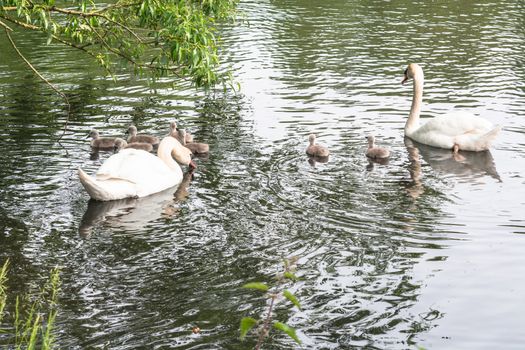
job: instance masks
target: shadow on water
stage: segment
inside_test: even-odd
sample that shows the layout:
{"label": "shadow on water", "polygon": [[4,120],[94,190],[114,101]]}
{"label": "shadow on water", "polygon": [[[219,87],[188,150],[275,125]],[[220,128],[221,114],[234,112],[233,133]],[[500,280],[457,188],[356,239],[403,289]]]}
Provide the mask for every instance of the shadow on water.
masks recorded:
{"label": "shadow on water", "polygon": [[171,188],[149,196],[141,198],[130,198],[118,200],[102,202],[102,201],[89,200],[87,208],[80,222],[79,229],[79,234],[85,238],[89,238],[97,226],[103,225],[107,226],[123,228],[127,230],[139,230],[149,223],[161,219],[170,219],[176,216],[179,211],[177,204],[185,201],[189,193],[188,190],[193,177],[192,171],[185,173],[181,184],[177,186],[175,191]]}

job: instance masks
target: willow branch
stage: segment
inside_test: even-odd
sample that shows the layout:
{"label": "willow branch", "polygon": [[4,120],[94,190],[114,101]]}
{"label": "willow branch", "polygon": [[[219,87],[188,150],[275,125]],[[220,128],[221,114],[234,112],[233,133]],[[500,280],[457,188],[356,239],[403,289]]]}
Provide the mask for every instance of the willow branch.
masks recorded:
{"label": "willow branch", "polygon": [[137,3],[123,4],[116,4],[110,5],[104,8],[95,11],[92,13],[99,13],[106,12],[110,10],[117,9],[132,7],[138,6],[142,4],[142,2],[135,2]]}
{"label": "willow branch", "polygon": [[6,31],[9,30],[9,31],[13,31],[14,30],[1,21],[0,22],[0,26],[4,27]]}
{"label": "willow branch", "polygon": [[169,71],[175,75],[180,78],[179,72],[179,68],[175,67],[161,67],[150,64],[139,63],[132,58],[120,51],[110,46],[100,34],[100,33],[93,28],[87,20],[86,23],[99,39],[101,45],[109,51],[122,58],[130,63],[135,66],[140,68],[144,68],[152,70],[164,70]]}
{"label": "willow branch", "polygon": [[63,132],[60,136],[57,141],[60,141],[66,132],[70,117],[71,107],[68,99],[66,95],[62,92],[54,85],[45,78],[26,58],[20,51],[10,35],[9,30],[5,27],[5,32],[8,39],[11,45],[18,55],[29,67],[37,76],[49,86],[58,94],[63,98],[67,106],[67,116],[63,131]]}
{"label": "willow branch", "polygon": [[[114,20],[105,14],[104,13],[110,8],[116,8],[111,6],[95,11],[89,12],[77,11],[79,10],[66,9],[54,6],[48,7],[41,7],[46,11],[50,13],[53,12],[82,17],[86,18],[89,17],[98,17],[103,19],[117,26],[122,28],[126,31],[137,40],[142,43],[143,39],[135,32],[131,28],[120,22]],[[16,11],[17,7],[10,6],[12,7],[2,7],[1,10],[6,12],[11,11]],[[36,7],[32,4],[31,4],[25,8],[30,10]],[[138,4],[133,4],[133,6],[139,5],[141,3],[136,3]]]}
{"label": "willow branch", "polygon": [[17,20],[9,17],[7,17],[0,15],[1,18],[19,26],[27,29],[40,31],[43,28],[22,22]]}
{"label": "willow branch", "polygon": [[117,50],[110,46],[95,28],[92,27],[90,23],[86,19],[86,24],[93,32],[98,37],[100,41],[103,46],[104,47],[111,52],[123,58],[129,62],[136,66],[140,65],[132,58],[123,53],[119,50]]}
{"label": "willow branch", "polygon": [[[46,9],[50,12],[56,12],[64,14],[73,15],[82,17],[86,18],[91,17],[99,17],[120,27],[127,31],[128,33],[134,37],[142,44],[142,38],[139,37],[137,33],[136,33],[131,29],[127,26],[120,22],[114,20],[102,13],[98,12],[84,12],[82,11],[65,9],[56,7],[57,6],[53,6]],[[105,8],[104,11],[108,8]]]}
{"label": "willow branch", "polygon": [[[143,68],[151,70],[163,70],[168,71],[181,79],[179,72],[180,68],[178,67],[162,67],[151,64],[139,63],[127,56],[121,52],[110,47],[97,31],[97,36],[101,39],[102,43],[101,45],[106,48],[110,51],[119,56],[123,58],[127,61],[139,68]],[[63,44],[82,51],[85,52],[94,58],[97,59],[96,55],[91,51],[85,49],[85,48],[94,44],[90,43],[82,45],[77,45],[69,41],[63,39],[53,34],[53,39]],[[40,27],[25,23],[9,17],[5,17],[0,15],[0,17],[12,23],[24,28],[37,31],[41,31],[44,30]],[[112,76],[112,72],[106,68],[106,72]],[[90,28],[95,32],[94,28],[87,23]]]}

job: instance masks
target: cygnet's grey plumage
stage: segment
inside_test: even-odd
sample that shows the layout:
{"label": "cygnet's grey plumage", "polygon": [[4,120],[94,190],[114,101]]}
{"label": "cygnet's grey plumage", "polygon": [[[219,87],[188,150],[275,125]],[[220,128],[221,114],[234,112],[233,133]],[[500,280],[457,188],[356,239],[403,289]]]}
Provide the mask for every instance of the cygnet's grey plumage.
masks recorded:
{"label": "cygnet's grey plumage", "polygon": [[88,135],[88,137],[91,137],[92,139],[90,143],[91,147],[97,149],[113,149],[115,146],[115,138],[105,137],[100,137],[98,130],[92,129]]}
{"label": "cygnet's grey plumage", "polygon": [[[193,141],[193,137],[190,133],[186,131],[184,140],[180,139],[180,134],[173,132],[170,135],[178,139],[181,144],[184,144],[184,142],[188,143],[192,143]],[[173,131],[178,131],[178,129],[176,121],[172,121],[170,124],[170,130]]]}
{"label": "cygnet's grey plumage", "polygon": [[191,154],[204,154],[209,152],[209,145],[204,143],[192,142],[190,143],[186,142],[186,136],[185,138],[186,133],[185,129],[178,129],[177,131],[179,140],[183,140],[181,143],[193,153]]}
{"label": "cygnet's grey plumage", "polygon": [[330,153],[327,147],[315,143],[316,141],[316,135],[314,134],[310,134],[309,137],[309,145],[306,150],[306,153],[311,156],[316,157],[328,157]]}
{"label": "cygnet's grey plumage", "polygon": [[140,143],[148,143],[154,146],[158,146],[158,145],[160,141],[158,137],[150,135],[141,134],[137,134],[137,129],[134,125],[130,125],[127,132],[130,135],[127,140],[128,144],[137,142]]}
{"label": "cygnet's grey plumage", "polygon": [[375,146],[375,137],[372,135],[370,135],[365,138],[368,140],[368,148],[366,152],[366,156],[370,158],[377,159],[382,159],[387,158],[390,156],[390,152],[388,149],[381,147]]}
{"label": "cygnet's grey plumage", "polygon": [[142,150],[149,152],[153,151],[153,145],[149,143],[137,142],[129,143],[129,144],[124,140],[120,138],[116,138],[115,141],[115,151],[117,152],[121,150],[122,149],[128,149],[130,148]]}

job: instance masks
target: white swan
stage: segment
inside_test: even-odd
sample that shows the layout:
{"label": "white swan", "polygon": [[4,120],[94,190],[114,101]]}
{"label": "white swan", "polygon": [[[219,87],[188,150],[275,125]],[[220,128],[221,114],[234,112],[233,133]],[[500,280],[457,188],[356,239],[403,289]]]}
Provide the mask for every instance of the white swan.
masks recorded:
{"label": "white swan", "polygon": [[173,160],[172,155],[182,164],[188,165],[192,168],[196,167],[185,149],[175,138],[167,136],[161,142],[158,149],[158,157],[143,150],[125,149],[107,159],[98,170],[94,177],[87,175],[82,169],[78,169],[79,180],[91,197],[96,200],[105,201],[134,197],[143,197],[177,185],[183,180],[182,168]]}
{"label": "white swan", "polygon": [[403,85],[408,79],[413,79],[413,98],[410,113],[407,121],[405,125],[405,135],[410,138],[420,143],[438,148],[451,149],[456,153],[460,150],[471,151],[480,151],[487,150],[501,129],[499,126],[494,127],[490,122],[484,119],[465,112],[456,112],[436,117],[431,119],[424,124],[420,126],[419,121],[421,109],[423,89],[424,77],[422,68],[419,65],[410,63],[404,73]]}

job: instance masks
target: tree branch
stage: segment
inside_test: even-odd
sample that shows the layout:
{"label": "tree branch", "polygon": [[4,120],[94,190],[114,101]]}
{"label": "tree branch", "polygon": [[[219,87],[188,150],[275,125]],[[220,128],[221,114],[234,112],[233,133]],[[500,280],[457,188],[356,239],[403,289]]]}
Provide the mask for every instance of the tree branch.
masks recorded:
{"label": "tree branch", "polygon": [[1,21],[0,22],[0,26],[4,27],[6,31],[9,30],[9,31],[13,31],[14,30]]}
{"label": "tree branch", "polygon": [[[79,16],[84,18],[91,17],[99,17],[120,27],[127,31],[128,33],[134,37],[142,44],[142,38],[139,37],[137,33],[136,33],[127,26],[119,22],[112,19],[104,14],[100,13],[100,11],[96,12],[86,12],[74,10],[59,8],[55,6],[52,6],[44,9],[50,12],[56,12],[64,14]],[[103,13],[107,8],[101,10]]]}

